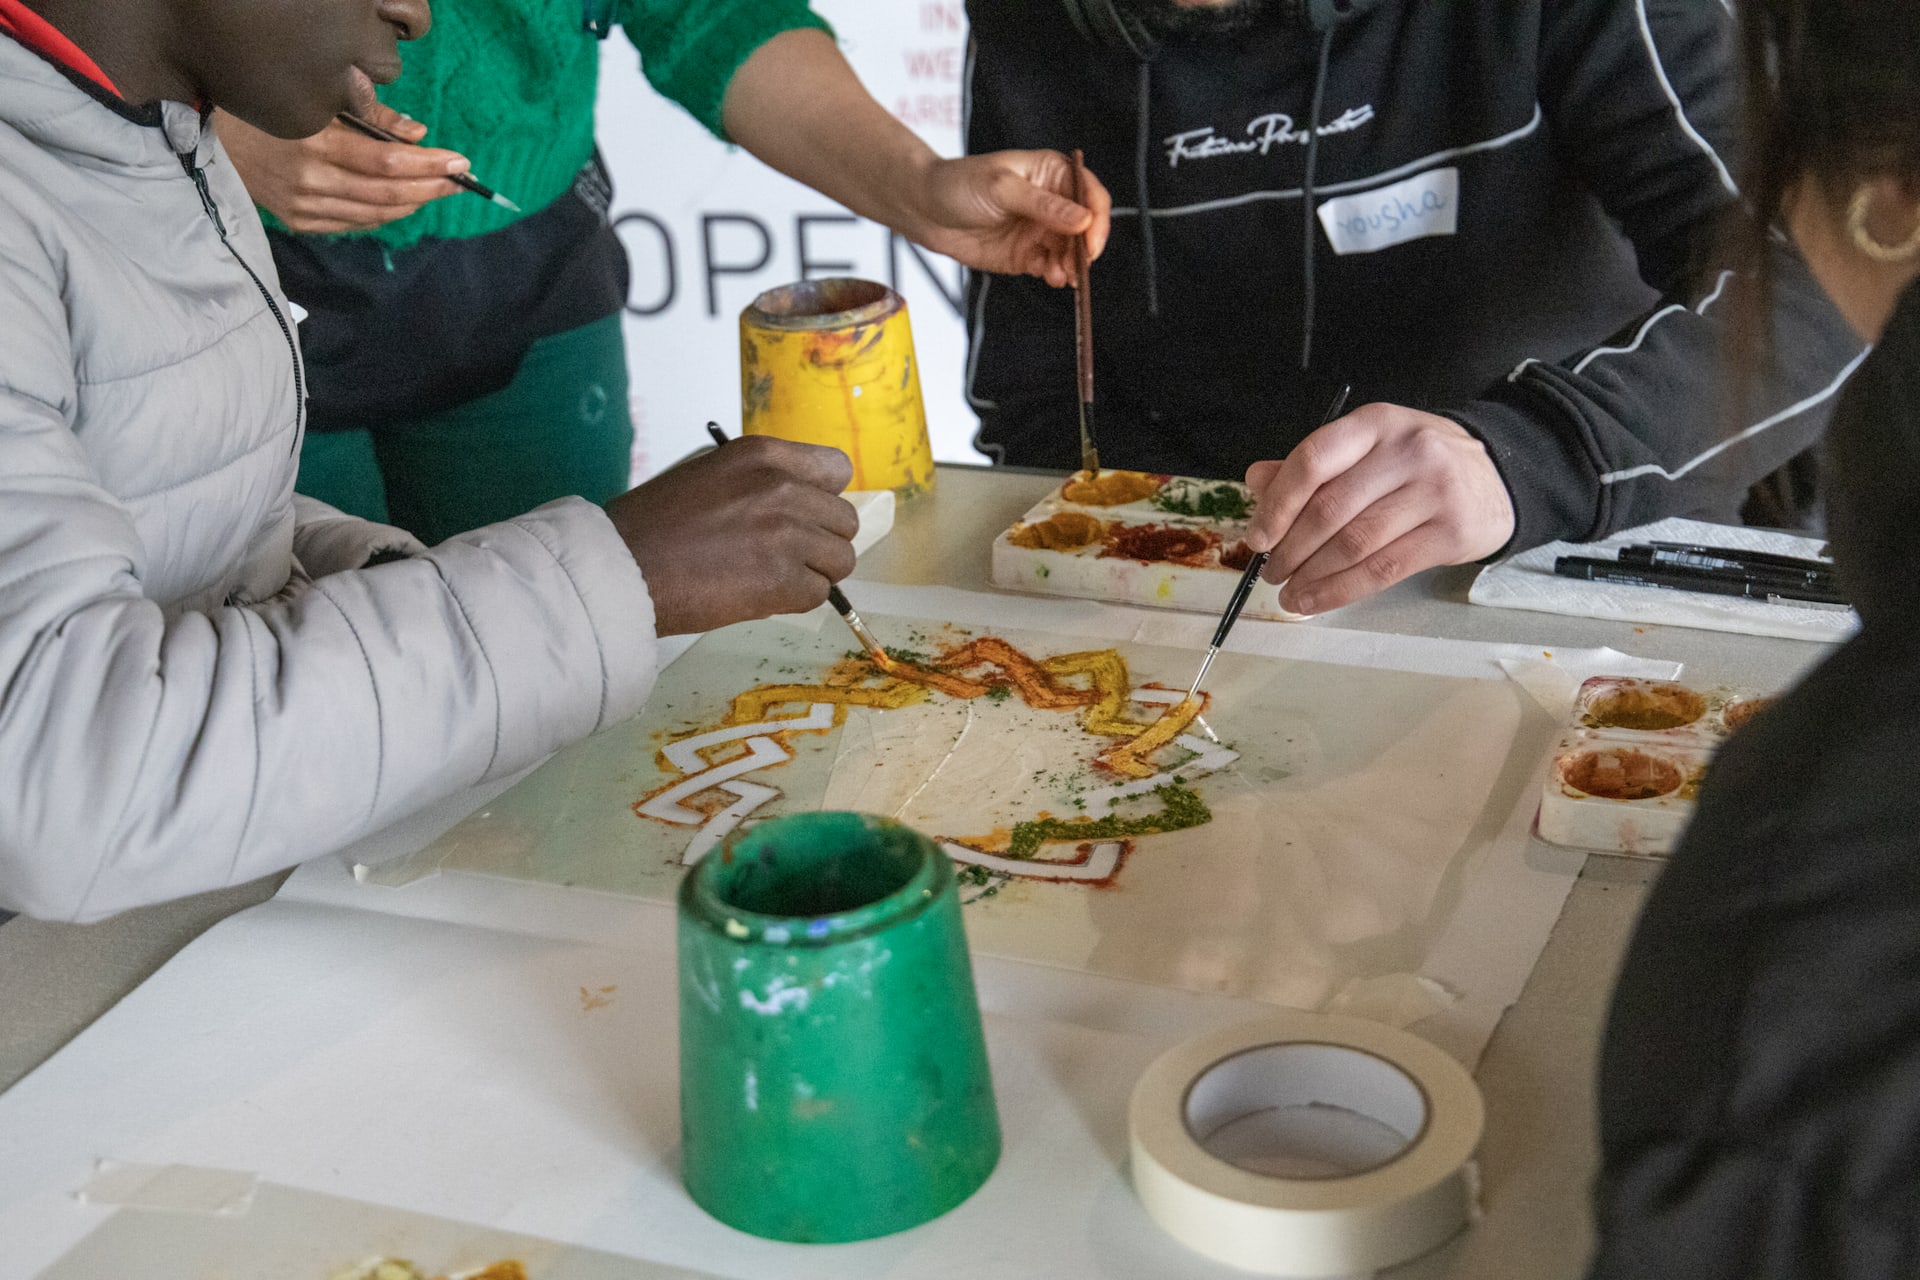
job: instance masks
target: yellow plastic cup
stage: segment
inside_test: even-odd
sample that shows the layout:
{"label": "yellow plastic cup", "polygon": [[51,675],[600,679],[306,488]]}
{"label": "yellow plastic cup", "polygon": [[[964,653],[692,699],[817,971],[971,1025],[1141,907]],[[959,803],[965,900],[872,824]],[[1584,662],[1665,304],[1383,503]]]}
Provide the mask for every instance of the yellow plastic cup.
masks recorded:
{"label": "yellow plastic cup", "polygon": [[933,489],[934,469],[907,306],[903,298],[885,285],[860,279],[832,277],[781,286],[762,293],[740,314],[743,431],[842,449],[853,464],[852,490],[891,489],[901,501]]}

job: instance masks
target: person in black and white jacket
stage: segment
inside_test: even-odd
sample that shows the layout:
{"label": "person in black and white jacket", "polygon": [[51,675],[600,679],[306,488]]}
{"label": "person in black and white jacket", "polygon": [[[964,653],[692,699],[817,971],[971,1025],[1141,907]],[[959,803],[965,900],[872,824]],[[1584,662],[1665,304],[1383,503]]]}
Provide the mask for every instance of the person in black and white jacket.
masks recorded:
{"label": "person in black and white jacket", "polygon": [[[1099,448],[1107,465],[1210,477],[1247,477],[1262,497],[1248,543],[1276,548],[1266,574],[1301,613],[1336,608],[1431,565],[1468,562],[1557,539],[1587,540],[1670,514],[1733,521],[1750,486],[1809,448],[1863,349],[1785,242],[1775,246],[1773,319],[1780,358],[1774,376],[1724,404],[1721,366],[1729,275],[1715,252],[1722,215],[1737,204],[1739,85],[1732,18],[1721,0],[969,0],[968,148],[1079,147],[1115,196],[1111,241],[1092,271]],[[976,273],[969,284],[967,392],[981,419],[978,446],[1002,463],[1066,467],[1078,461],[1071,299],[1036,282]],[[1326,404],[1349,381],[1359,408],[1314,432]]]}

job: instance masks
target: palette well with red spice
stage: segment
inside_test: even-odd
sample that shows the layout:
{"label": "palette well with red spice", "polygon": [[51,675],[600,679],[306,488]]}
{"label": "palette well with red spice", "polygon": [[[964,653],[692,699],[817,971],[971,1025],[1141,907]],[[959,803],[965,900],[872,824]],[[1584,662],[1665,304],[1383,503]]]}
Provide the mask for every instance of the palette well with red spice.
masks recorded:
{"label": "palette well with red spice", "polygon": [[1710,759],[1721,743],[1773,699],[1734,690],[1698,690],[1678,682],[1597,676],[1583,683],[1576,700],[1573,724],[1558,742],[1543,788],[1538,827],[1540,836],[1553,843],[1631,856],[1662,857],[1670,853],[1693,814],[1697,792]]}
{"label": "palette well with red spice", "polygon": [[[1252,553],[1243,540],[1254,503],[1249,489],[1236,482],[1107,470],[1096,476],[1077,471],[993,542],[991,582],[1008,589],[1218,614],[1223,611]],[[1261,581],[1248,600],[1242,616],[1291,621],[1301,617],[1280,607],[1278,586]]]}

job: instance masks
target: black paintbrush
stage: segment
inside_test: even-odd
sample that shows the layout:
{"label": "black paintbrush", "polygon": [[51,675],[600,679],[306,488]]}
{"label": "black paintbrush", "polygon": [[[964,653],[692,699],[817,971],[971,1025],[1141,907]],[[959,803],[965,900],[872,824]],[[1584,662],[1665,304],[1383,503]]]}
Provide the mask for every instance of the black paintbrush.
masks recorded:
{"label": "black paintbrush", "polygon": [[[523,210],[512,200],[475,179],[469,174],[448,174],[447,180],[512,212],[519,213]],[[379,126],[344,111],[336,116],[341,123],[365,136],[377,140],[405,145],[414,145],[407,140]]]}
{"label": "black paintbrush", "polygon": [[[1202,682],[1241,612],[1271,553],[1267,551],[1254,554],[1242,574],[1216,630],[1202,664],[1186,696],[1189,700],[1196,695]],[[1342,413],[1351,389],[1349,384],[1342,387],[1322,419],[1321,425],[1331,422]]]}
{"label": "black paintbrush", "polygon": [[[892,666],[892,661],[836,583],[829,587],[829,603],[847,624],[873,661],[884,670]],[[707,429],[717,447],[725,445],[729,439],[723,429],[715,422],[708,422]]]}

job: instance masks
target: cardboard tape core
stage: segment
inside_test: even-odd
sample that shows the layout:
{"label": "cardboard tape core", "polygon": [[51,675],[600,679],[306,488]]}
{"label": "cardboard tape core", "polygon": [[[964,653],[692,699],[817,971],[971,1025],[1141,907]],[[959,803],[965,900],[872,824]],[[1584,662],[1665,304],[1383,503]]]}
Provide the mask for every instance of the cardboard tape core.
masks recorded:
{"label": "cardboard tape core", "polygon": [[1427,1102],[1417,1083],[1390,1060],[1337,1044],[1285,1043],[1258,1046],[1223,1060],[1197,1077],[1187,1093],[1186,1126],[1203,1150],[1243,1170],[1267,1176],[1306,1179],[1349,1176],[1382,1166],[1403,1153],[1427,1125]]}
{"label": "cardboard tape core", "polygon": [[1483,1102],[1468,1072],[1450,1056],[1412,1034],[1356,1018],[1306,1013],[1278,1013],[1259,1022],[1218,1032],[1177,1047],[1153,1062],[1135,1087],[1130,1108],[1133,1183],[1145,1209],[1163,1229],[1201,1254],[1259,1274],[1304,1277],[1359,1276],[1418,1257],[1455,1235],[1474,1214],[1474,1173],[1470,1161],[1484,1122]]}

